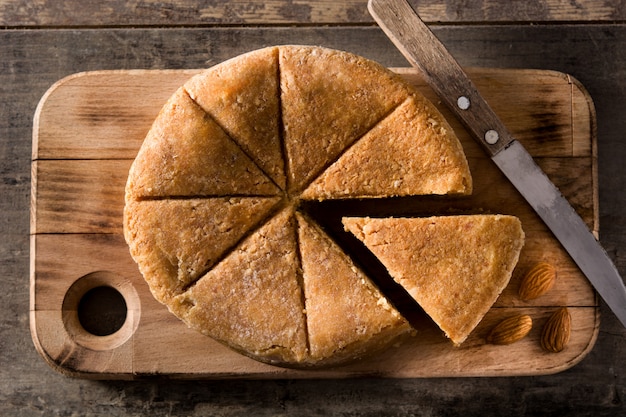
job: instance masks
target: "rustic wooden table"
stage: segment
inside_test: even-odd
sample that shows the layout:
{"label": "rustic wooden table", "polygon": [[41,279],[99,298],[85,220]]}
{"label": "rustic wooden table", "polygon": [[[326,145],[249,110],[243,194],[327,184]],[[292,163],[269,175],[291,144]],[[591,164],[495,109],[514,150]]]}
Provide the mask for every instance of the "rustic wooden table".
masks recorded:
{"label": "rustic wooden table", "polygon": [[[390,66],[407,66],[405,61],[368,15],[365,0],[335,1],[198,1],[184,0],[125,2],[104,0],[97,2],[38,0],[0,0],[0,228],[0,277],[3,289],[0,295],[0,414],[5,415],[343,415],[626,415],[626,330],[602,303],[600,332],[594,349],[580,363],[563,372],[549,376],[485,378],[290,380],[176,381],[156,378],[129,382],[72,379],[52,371],[35,350],[29,332],[29,215],[31,180],[31,137],[35,107],[50,85],[66,75],[87,70],[120,69],[177,69],[206,67],[243,52],[268,45],[286,43],[316,44],[351,51]],[[626,158],[626,110],[626,7],[622,1],[579,0],[573,3],[554,0],[472,2],[423,0],[415,3],[419,12],[463,66],[553,69],[573,75],[587,88],[594,102],[597,116],[600,239],[622,273],[626,275],[626,178],[623,165]]]}

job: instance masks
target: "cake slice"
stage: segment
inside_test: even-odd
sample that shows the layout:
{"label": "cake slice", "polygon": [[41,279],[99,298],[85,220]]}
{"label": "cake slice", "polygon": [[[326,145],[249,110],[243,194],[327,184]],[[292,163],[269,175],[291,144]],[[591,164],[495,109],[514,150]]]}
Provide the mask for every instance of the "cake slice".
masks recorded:
{"label": "cake slice", "polygon": [[302,194],[302,198],[320,200],[342,198],[382,198],[386,197],[437,194],[472,194],[472,181],[470,171],[461,145],[452,129],[436,108],[420,95],[415,94],[410,97],[364,136],[355,143],[335,162],[318,177]]}
{"label": "cake slice", "polygon": [[288,173],[288,187],[290,191],[301,191],[349,145],[364,134],[408,96],[406,85],[399,77],[380,65],[349,53],[324,48],[303,46],[286,46],[280,48],[280,72],[282,115],[284,130],[284,143]]}
{"label": "cake slice", "polygon": [[275,195],[280,191],[276,186],[223,130],[220,126],[199,107],[188,95],[181,87],[168,101],[153,124],[144,141],[130,170],[126,188],[126,200],[160,197],[186,197],[240,195]]}
{"label": "cake slice", "polygon": [[343,218],[344,227],[355,235],[385,266],[394,280],[404,287],[407,291],[452,341],[456,345],[461,344],[489,310],[509,281],[524,242],[524,235],[519,219],[513,216],[499,215],[468,215],[459,216],[420,218]]}
{"label": "cake slice", "polygon": [[252,228],[268,216],[279,201],[278,197],[253,197],[235,198],[223,197],[221,198],[149,200],[127,202],[124,215],[124,232],[131,254],[138,264],[156,299],[165,302],[180,292],[208,270]]}
{"label": "cake slice", "polygon": [[286,208],[248,238],[187,291],[176,298],[170,305],[170,310],[193,328],[247,355],[264,362],[286,365],[302,362],[307,356],[306,329],[302,292],[299,282],[299,267],[296,240],[295,220],[292,209]]}
{"label": "cake slice", "polygon": [[190,79],[184,86],[190,95],[242,148],[279,187],[284,189],[286,183],[280,135],[279,77],[278,66],[278,47],[270,47],[241,55],[213,67]]}
{"label": "cake slice", "polygon": [[323,231],[306,217],[298,213],[298,233],[303,275],[303,280],[311,361],[318,364],[323,363],[330,364],[357,359],[366,354],[377,352],[389,346],[401,335],[408,333],[411,329],[407,322],[387,300],[369,279]]}

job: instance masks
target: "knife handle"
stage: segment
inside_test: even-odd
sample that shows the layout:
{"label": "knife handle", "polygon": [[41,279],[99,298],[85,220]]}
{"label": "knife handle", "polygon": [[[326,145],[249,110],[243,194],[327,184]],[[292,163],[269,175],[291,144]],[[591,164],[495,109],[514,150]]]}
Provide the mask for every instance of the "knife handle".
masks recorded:
{"label": "knife handle", "polygon": [[494,156],[511,143],[514,139],[495,113],[479,93],[476,87],[454,58],[413,9],[406,0],[369,0],[368,9],[381,28],[410,63],[419,70],[430,86],[455,114],[490,156]]}

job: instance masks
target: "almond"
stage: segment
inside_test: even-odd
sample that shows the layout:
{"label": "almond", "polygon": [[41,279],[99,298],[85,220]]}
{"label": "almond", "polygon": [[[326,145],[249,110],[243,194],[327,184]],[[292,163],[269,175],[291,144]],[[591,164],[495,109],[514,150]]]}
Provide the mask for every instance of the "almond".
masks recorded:
{"label": "almond", "polygon": [[544,294],[552,288],[556,280],[557,273],[554,266],[545,262],[539,262],[528,271],[521,283],[519,289],[519,297],[523,300],[532,300]]}
{"label": "almond", "polygon": [[543,327],[541,337],[541,345],[544,350],[551,352],[559,352],[563,350],[569,341],[571,332],[571,315],[566,307],[561,307],[552,314]]}
{"label": "almond", "polygon": [[493,328],[487,338],[487,342],[489,343],[501,345],[510,344],[515,342],[525,337],[530,331],[532,327],[532,321],[531,316],[519,314],[503,320]]}

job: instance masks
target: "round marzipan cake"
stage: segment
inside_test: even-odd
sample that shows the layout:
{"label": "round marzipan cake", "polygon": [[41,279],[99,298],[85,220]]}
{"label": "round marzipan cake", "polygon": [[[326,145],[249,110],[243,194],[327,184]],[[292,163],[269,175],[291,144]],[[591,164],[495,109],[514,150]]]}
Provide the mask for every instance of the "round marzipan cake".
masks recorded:
{"label": "round marzipan cake", "polygon": [[387,347],[412,330],[407,322],[347,254],[300,208],[302,200],[355,199],[434,194],[471,194],[472,181],[461,144],[438,110],[410,85],[381,65],[349,53],[311,46],[275,46],[247,53],[211,68],[190,79],[165,104],[146,137],[131,168],[125,193],[124,232],[132,255],[156,299],[189,326],[256,360],[284,366],[305,367],[344,363]]}

